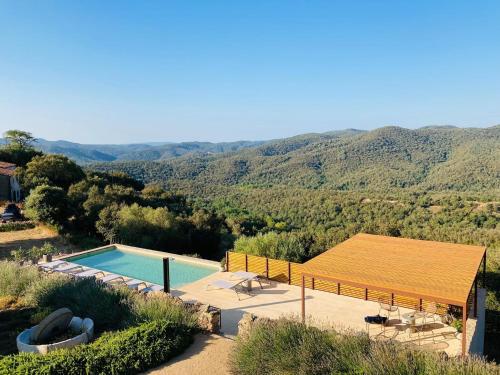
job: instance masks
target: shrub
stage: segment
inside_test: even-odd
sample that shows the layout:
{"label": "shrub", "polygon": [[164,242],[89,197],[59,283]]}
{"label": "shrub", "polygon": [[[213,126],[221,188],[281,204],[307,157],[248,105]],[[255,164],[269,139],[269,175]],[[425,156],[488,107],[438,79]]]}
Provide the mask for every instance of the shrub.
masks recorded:
{"label": "shrub", "polygon": [[22,222],[10,222],[0,225],[0,232],[18,231],[22,230],[31,229],[35,227],[34,223],[30,221],[26,221]]}
{"label": "shrub", "polygon": [[334,332],[324,331],[285,319],[275,321],[260,323],[255,326],[247,339],[238,339],[235,351],[231,361],[232,372],[239,375],[254,374],[293,374],[308,375],[325,374],[410,375],[500,374],[500,368],[492,363],[488,363],[483,359],[471,356],[464,359],[456,358],[447,359],[438,353],[413,349],[397,342],[372,342],[366,335],[347,333],[342,335]]}
{"label": "shrub", "polygon": [[45,242],[43,246],[39,247],[34,246],[30,249],[26,249],[20,248],[16,250],[11,251],[11,255],[15,261],[19,262],[24,261],[37,261],[44,255],[53,255],[58,253],[58,249],[48,242]]}
{"label": "shrub", "polygon": [[42,279],[42,276],[36,268],[37,267],[21,267],[18,263],[6,261],[0,261],[0,296],[12,296],[17,298],[23,296],[26,292],[28,288],[37,283]]}
{"label": "shrub", "polygon": [[64,307],[68,307],[75,315],[83,317],[89,317],[94,320],[96,331],[100,332],[109,329],[122,328],[126,322],[130,320],[130,297],[132,292],[124,288],[110,288],[92,278],[78,279],[72,279],[64,275],[51,275],[51,277],[46,277],[31,287],[26,296],[27,302],[41,309],[49,309],[53,310]]}
{"label": "shrub", "polygon": [[243,375],[300,374],[329,374],[333,357],[333,347],[328,333],[315,328],[309,327],[300,323],[284,319],[272,322],[257,324],[252,330],[250,337],[246,340],[238,340],[235,353],[231,365],[234,373]]}
{"label": "shrub", "polygon": [[135,324],[150,321],[165,319],[195,329],[197,322],[197,317],[195,313],[187,309],[182,305],[179,304],[174,300],[161,293],[161,294],[153,293],[147,296],[139,294],[133,294],[131,306],[132,319],[131,323]]}
{"label": "shrub", "polygon": [[184,351],[193,342],[193,333],[189,327],[173,323],[167,320],[156,320],[119,332],[105,334],[91,344],[78,346],[76,348],[56,351],[43,356],[35,354],[23,354],[7,356],[0,360],[0,374],[90,374],[136,374],[161,364]]}

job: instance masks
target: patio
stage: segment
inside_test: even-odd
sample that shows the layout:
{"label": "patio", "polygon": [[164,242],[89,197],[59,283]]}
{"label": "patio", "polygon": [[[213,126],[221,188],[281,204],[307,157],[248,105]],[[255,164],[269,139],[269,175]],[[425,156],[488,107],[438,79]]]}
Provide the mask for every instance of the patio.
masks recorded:
{"label": "patio", "polygon": [[[263,290],[257,283],[253,281],[253,289],[250,294],[240,294],[240,301],[234,291],[220,289],[206,290],[206,286],[212,281],[219,279],[231,281],[231,273],[225,272],[219,272],[206,278],[172,291],[173,295],[181,297],[185,301],[193,300],[214,305],[222,309],[222,330],[225,335],[233,336],[237,335],[237,325],[244,313],[252,313],[259,317],[278,318],[282,316],[300,318],[301,308],[301,287],[273,281],[263,283]],[[306,297],[308,310],[307,315],[308,322],[317,326],[360,331],[366,331],[365,316],[377,314],[379,310],[379,303],[371,301],[366,301],[346,296],[334,294],[317,290],[308,290]],[[422,348],[445,351],[449,355],[454,356],[461,353],[461,341],[454,328],[444,325],[439,327],[433,326],[433,331],[425,332],[420,344]],[[403,342],[410,342],[417,343],[417,336],[410,337],[407,332],[401,330],[401,325],[390,324],[385,331],[381,331],[380,326],[370,326],[369,333],[374,339],[383,340],[390,338]],[[481,319],[484,326],[484,307],[479,312],[477,319],[469,318],[467,323],[468,346],[476,330],[476,323]],[[410,309],[400,308],[401,313],[411,312]],[[484,302],[484,292],[480,289],[479,294]],[[485,306],[480,301],[479,306]]]}
{"label": "patio", "polygon": [[[422,348],[444,351],[450,355],[473,353],[482,354],[484,335],[484,310],[485,290],[478,288],[478,272],[487,259],[484,247],[372,235],[360,233],[303,264],[294,263],[238,253],[227,252],[226,257],[230,273],[219,273],[174,291],[185,300],[193,299],[222,308],[223,312],[223,330],[228,334],[235,335],[237,331],[237,323],[246,311],[261,317],[275,318],[292,315],[317,326],[332,326],[338,329],[368,330],[364,318],[378,314],[380,305],[377,301],[381,299],[389,306],[398,306],[400,315],[413,312],[417,315],[437,316],[431,321],[422,321],[418,324],[391,317],[385,329],[372,325],[368,333],[376,340],[396,340],[415,344]],[[218,279],[231,281],[232,272],[247,271],[266,276],[272,280],[262,289],[255,287],[251,294],[243,296],[240,301],[233,290],[206,290],[207,284]],[[445,316],[450,306],[459,312],[463,325],[463,333],[457,333],[456,329],[443,323],[433,311]],[[419,334],[411,333],[417,326]]]}

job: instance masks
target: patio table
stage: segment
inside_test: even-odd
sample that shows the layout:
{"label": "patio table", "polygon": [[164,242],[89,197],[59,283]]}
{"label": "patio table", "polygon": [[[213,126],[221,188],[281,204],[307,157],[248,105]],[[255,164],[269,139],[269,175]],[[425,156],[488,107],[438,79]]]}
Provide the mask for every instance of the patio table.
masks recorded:
{"label": "patio table", "polygon": [[410,330],[410,333],[415,333],[416,331],[416,317],[414,312],[408,312],[410,313],[406,313],[402,314],[402,322],[407,325],[409,330]]}

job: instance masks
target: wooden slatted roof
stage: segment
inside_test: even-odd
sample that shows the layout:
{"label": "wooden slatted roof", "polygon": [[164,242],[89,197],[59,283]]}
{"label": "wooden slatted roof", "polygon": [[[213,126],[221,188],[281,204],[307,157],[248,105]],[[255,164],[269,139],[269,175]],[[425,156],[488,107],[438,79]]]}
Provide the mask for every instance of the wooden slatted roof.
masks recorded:
{"label": "wooden slatted roof", "polygon": [[371,289],[397,293],[438,302],[460,305],[465,304],[485,252],[485,247],[373,235],[360,233],[303,264],[303,274],[310,276],[322,277],[338,282]]}

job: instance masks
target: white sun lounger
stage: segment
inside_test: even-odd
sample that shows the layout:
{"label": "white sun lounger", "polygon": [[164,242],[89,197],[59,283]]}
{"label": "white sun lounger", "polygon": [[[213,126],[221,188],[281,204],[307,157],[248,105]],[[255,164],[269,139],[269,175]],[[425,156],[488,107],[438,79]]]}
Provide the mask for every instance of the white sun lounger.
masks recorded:
{"label": "white sun lounger", "polygon": [[156,292],[165,290],[164,289],[164,287],[160,285],[154,284],[140,290],[141,293]]}
{"label": "white sun lounger", "polygon": [[73,273],[78,270],[80,270],[80,272],[85,270],[83,266],[72,263],[68,263],[67,265],[64,265],[60,267],[54,268],[53,271],[64,273]]}
{"label": "white sun lounger", "polygon": [[224,280],[219,279],[217,280],[211,281],[207,286],[207,291],[209,287],[213,287],[219,289],[233,290],[236,294],[238,298],[239,301],[240,299],[238,289],[242,289],[241,283],[242,283],[247,280],[239,280],[235,282],[232,282]]}
{"label": "white sun lounger", "polygon": [[51,271],[60,266],[69,264],[67,262],[63,260],[57,260],[51,262],[40,264],[39,267],[45,270],[50,271]]}
{"label": "white sun lounger", "polygon": [[100,275],[104,276],[104,272],[100,270],[90,268],[82,272],[72,274],[78,278],[84,278],[97,277],[100,273]]}
{"label": "white sun lounger", "polygon": [[118,281],[116,280],[121,279],[122,283],[124,280],[123,276],[118,275],[114,274],[109,274],[99,279],[101,281],[105,283],[109,283],[113,281]]}
{"label": "white sun lounger", "polygon": [[129,280],[124,283],[129,289],[138,289],[138,287],[142,284],[145,286],[143,287],[147,287],[147,285],[144,281],[136,279],[131,279],[133,280]]}
{"label": "white sun lounger", "polygon": [[231,276],[236,278],[241,279],[245,281],[251,282],[252,281],[257,281],[262,289],[263,289],[261,281],[259,275],[255,273],[243,271],[236,271],[238,272],[234,272]]}

